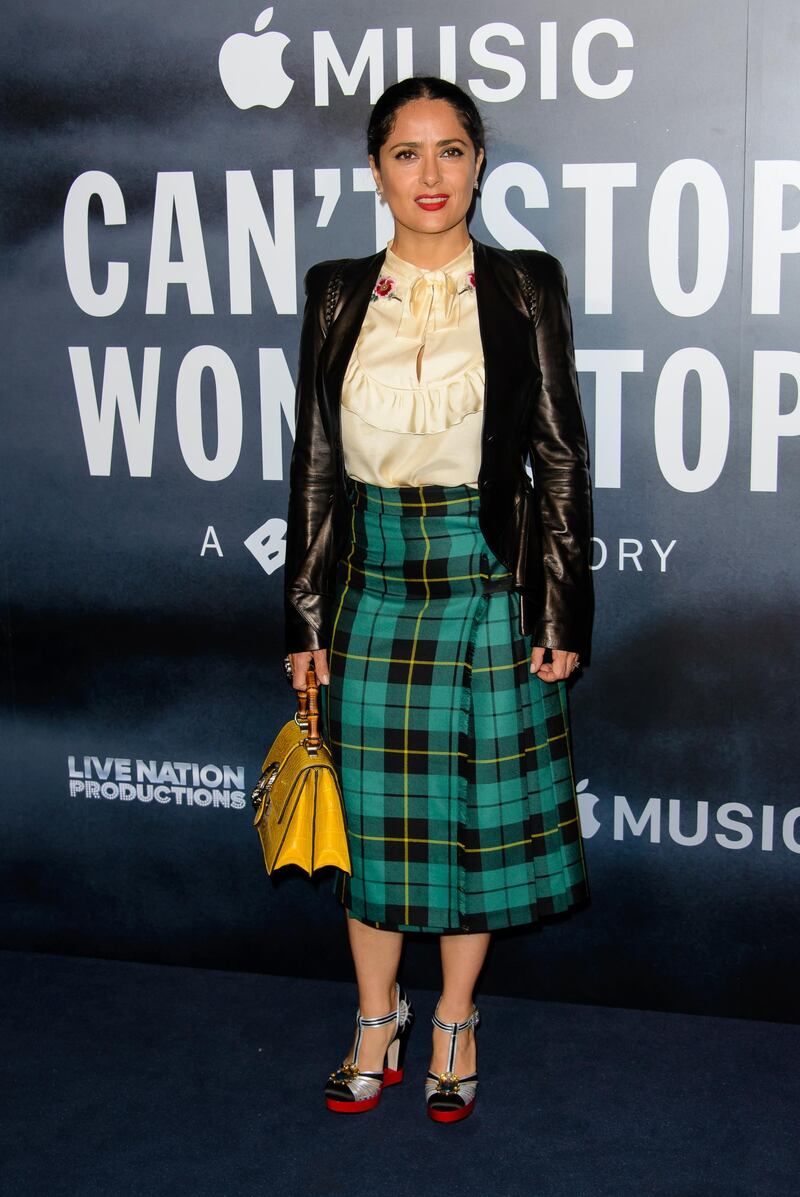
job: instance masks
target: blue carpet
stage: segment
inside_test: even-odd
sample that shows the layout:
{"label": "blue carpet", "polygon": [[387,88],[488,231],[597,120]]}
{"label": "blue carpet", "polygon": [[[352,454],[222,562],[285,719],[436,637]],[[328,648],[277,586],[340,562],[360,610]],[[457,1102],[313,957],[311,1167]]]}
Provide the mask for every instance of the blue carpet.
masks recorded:
{"label": "blue carpet", "polygon": [[425,1117],[421,1087],[429,1056],[429,1021],[437,995],[423,991],[410,994],[419,1018],[411,1037],[405,1084],[386,1091],[377,1110],[353,1118],[327,1112],[320,1096],[323,1081],[349,1047],[355,1010],[355,986],[341,983],[8,952],[0,954],[0,1010],[3,1016],[0,1145],[2,1197],[284,1197],[345,1197],[385,1191],[396,1197],[494,1197],[796,1197],[800,1190],[798,1139],[800,1026],[479,996],[479,1096],[475,1113],[460,1125],[436,1126]]}

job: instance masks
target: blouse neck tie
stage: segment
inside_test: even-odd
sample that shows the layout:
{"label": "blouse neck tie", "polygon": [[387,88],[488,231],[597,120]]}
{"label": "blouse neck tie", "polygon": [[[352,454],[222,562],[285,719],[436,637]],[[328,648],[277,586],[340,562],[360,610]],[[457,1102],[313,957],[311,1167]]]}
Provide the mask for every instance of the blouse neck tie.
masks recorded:
{"label": "blouse neck tie", "polygon": [[443,270],[433,270],[421,273],[407,290],[403,299],[403,308],[396,336],[410,338],[420,343],[424,342],[429,323],[432,317],[431,331],[439,331],[448,327],[453,328],[459,325],[459,307],[457,286],[453,277]]}

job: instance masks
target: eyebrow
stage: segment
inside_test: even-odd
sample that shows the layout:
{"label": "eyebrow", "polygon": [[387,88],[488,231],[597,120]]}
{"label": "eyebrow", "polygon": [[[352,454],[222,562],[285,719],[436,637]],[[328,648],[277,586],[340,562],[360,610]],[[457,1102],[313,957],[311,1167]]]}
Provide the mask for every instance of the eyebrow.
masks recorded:
{"label": "eyebrow", "polygon": [[[464,145],[466,145],[466,140],[459,138],[440,139],[436,144],[440,146],[457,143]],[[400,141],[390,146],[390,150],[403,146],[419,147],[422,143],[418,141]]]}

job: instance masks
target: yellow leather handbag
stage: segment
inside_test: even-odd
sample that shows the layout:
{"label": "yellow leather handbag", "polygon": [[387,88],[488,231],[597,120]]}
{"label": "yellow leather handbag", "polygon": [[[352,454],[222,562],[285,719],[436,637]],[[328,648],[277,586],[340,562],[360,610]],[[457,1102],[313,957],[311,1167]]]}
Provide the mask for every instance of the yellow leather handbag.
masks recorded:
{"label": "yellow leather handbag", "polygon": [[280,730],[264,760],[260,779],[252,793],[251,800],[255,811],[254,824],[260,837],[267,873],[293,863],[311,875],[317,869],[333,864],[349,874],[352,870],[346,831],[346,819],[342,794],[330,753],[319,731],[318,686],[312,661],[307,673],[307,688],[298,692],[298,711]]}

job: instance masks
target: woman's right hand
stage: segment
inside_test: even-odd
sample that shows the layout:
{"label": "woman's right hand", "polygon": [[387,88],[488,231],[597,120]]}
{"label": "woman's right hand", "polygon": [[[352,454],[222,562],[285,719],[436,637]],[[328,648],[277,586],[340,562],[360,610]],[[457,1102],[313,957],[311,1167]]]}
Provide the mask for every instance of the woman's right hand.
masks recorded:
{"label": "woman's right hand", "polygon": [[302,652],[289,654],[292,666],[292,685],[295,690],[305,690],[307,685],[307,672],[310,662],[313,657],[316,676],[319,683],[326,685],[330,682],[326,648],[311,652]]}

